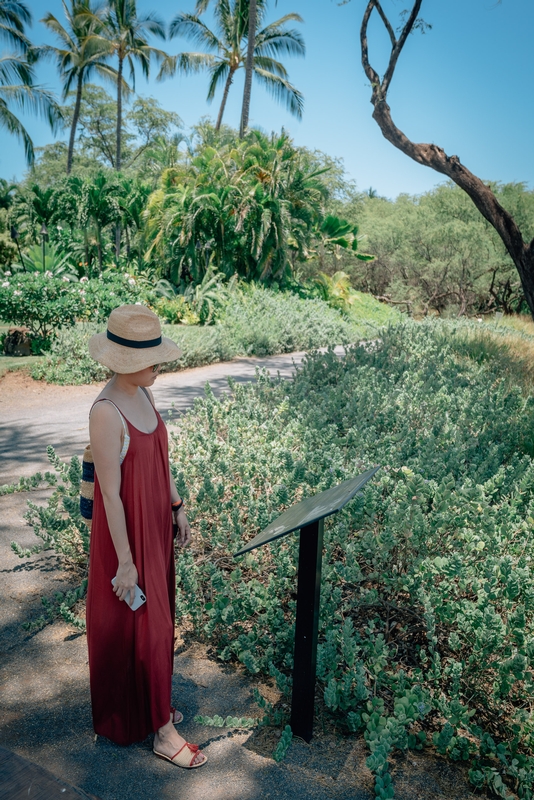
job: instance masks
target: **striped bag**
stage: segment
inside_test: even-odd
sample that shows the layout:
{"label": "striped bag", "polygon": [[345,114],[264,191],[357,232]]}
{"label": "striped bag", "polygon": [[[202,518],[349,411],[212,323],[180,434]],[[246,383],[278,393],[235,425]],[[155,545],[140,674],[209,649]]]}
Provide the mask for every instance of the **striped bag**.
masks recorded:
{"label": "striped bag", "polygon": [[[80,490],[80,513],[88,528],[91,529],[93,512],[94,490],[94,464],[90,443],[85,448],[82,460],[82,476]],[[128,451],[130,439],[128,428],[125,420],[122,414],[116,405],[110,399],[103,398],[95,402],[101,402],[106,401],[111,403],[116,409],[121,419],[124,433],[124,440],[120,455],[120,463],[121,465]]]}

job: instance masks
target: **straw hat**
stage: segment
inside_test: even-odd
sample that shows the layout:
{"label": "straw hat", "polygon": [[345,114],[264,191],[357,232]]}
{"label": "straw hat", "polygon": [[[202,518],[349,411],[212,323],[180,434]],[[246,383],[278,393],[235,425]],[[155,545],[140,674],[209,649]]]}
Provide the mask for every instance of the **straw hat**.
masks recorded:
{"label": "straw hat", "polygon": [[171,339],[162,336],[159,318],[149,309],[141,305],[123,305],[113,310],[110,315],[106,332],[92,336],[88,346],[91,357],[117,373],[129,374],[157,364],[177,360],[182,352]]}

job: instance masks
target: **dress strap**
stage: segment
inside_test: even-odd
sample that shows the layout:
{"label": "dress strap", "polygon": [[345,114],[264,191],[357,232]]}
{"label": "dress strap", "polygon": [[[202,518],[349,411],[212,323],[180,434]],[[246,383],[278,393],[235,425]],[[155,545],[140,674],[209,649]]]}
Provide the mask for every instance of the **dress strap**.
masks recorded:
{"label": "dress strap", "polygon": [[151,404],[154,409],[155,407],[153,403],[152,400],[148,391],[145,387],[140,387],[145,394]]}
{"label": "dress strap", "polygon": [[92,410],[97,403],[105,401],[111,403],[117,411],[121,420],[123,428],[124,434],[124,439],[122,448],[120,454],[120,463],[121,465],[128,451],[130,441],[130,437],[128,427],[125,419],[117,405],[111,400],[107,398],[101,398],[100,400],[96,400],[91,409],[88,416],[90,416]]}

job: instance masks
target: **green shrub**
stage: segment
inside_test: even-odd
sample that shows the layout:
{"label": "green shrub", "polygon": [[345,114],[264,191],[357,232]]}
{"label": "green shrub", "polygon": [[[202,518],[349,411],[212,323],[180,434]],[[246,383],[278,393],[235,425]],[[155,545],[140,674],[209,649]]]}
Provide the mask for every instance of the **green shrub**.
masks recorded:
{"label": "green shrub", "polygon": [[25,274],[18,273],[13,276],[4,278],[0,284],[0,319],[27,327],[34,338],[45,347],[53,332],[65,326],[71,325],[86,312],[86,302],[79,285],[37,273]]}
{"label": "green shrub", "polygon": [[69,281],[66,276],[62,279],[53,277],[49,271],[42,275],[37,273],[20,273],[0,279],[0,319],[9,322],[28,327],[39,349],[49,349],[53,337],[60,329],[71,326],[78,320],[106,321],[114,307],[127,303],[133,303],[152,299],[152,294],[139,288],[135,280],[129,276],[112,272],[104,273],[100,278],[88,280],[82,278],[80,282]]}
{"label": "green shrub", "polygon": [[218,362],[231,360],[240,352],[238,344],[232,340],[220,326],[195,326],[182,325],[178,326],[164,326],[163,334],[176,342],[183,352],[179,360],[162,365],[161,372],[168,372],[191,368]]}
{"label": "green shrub", "polygon": [[31,374],[34,379],[61,385],[76,385],[89,384],[106,380],[111,376],[111,371],[97,362],[88,353],[88,341],[91,336],[102,331],[102,323],[79,323],[74,326],[60,330],[51,344],[50,351],[31,368]]}
{"label": "green shrub", "polygon": [[162,321],[168,324],[173,325],[183,323],[191,325],[198,324],[200,320],[192,311],[189,305],[183,295],[177,295],[171,298],[160,297],[153,303],[152,308]]}
{"label": "green shrub", "polygon": [[246,291],[236,293],[223,310],[219,312],[218,323],[230,338],[238,342],[241,354],[261,356],[347,343],[353,340],[353,333],[350,326],[337,310],[331,309],[323,300],[303,300],[293,294],[276,292],[251,284]]}

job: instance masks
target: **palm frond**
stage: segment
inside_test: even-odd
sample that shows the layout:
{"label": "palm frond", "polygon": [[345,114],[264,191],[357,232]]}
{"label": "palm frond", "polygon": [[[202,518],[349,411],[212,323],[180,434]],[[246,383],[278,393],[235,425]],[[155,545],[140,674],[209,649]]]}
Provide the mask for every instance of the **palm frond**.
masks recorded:
{"label": "palm frond", "polygon": [[63,116],[61,110],[57,104],[53,93],[39,86],[17,85],[11,85],[7,86],[0,86],[0,98],[7,103],[13,103],[23,110],[36,114],[44,118],[50,126],[54,133],[58,130],[63,120]]}
{"label": "palm frond", "polygon": [[23,34],[10,25],[0,21],[0,40],[3,40],[14,46],[19,48],[24,52],[26,52],[30,46],[30,40]]}
{"label": "palm frond", "polygon": [[27,163],[31,165],[34,161],[34,152],[33,143],[27,131],[20,121],[9,109],[4,99],[0,95],[0,127],[6,129],[10,133],[16,136],[23,143]]}
{"label": "palm frond", "polygon": [[162,39],[166,39],[165,23],[153,12],[149,13],[137,18],[136,22],[136,26],[139,31],[148,31],[149,33]]}
{"label": "palm frond", "polygon": [[14,83],[19,83],[29,86],[33,85],[34,71],[24,56],[9,55],[0,57],[0,86],[7,86]]}
{"label": "palm frond", "polygon": [[220,60],[210,69],[211,75],[207,97],[207,101],[210,102],[213,100],[216,90],[220,83],[224,83],[228,76],[229,70],[229,66],[226,61]]}
{"label": "palm frond", "polygon": [[180,13],[171,21],[169,29],[169,37],[173,38],[178,35],[182,35],[189,40],[213,50],[218,50],[223,49],[223,45],[217,37],[196,15]]}
{"label": "palm frond", "polygon": [[[66,48],[72,51],[77,49],[77,44],[74,40],[72,35],[66,29],[63,25],[53,14],[49,12],[40,21],[63,42]],[[48,49],[56,49],[49,46],[43,46]]]}
{"label": "palm frond", "polygon": [[186,75],[196,73],[211,66],[213,62],[214,56],[210,54],[186,52],[171,56],[167,56],[162,62],[159,74],[158,73],[157,80],[161,80],[166,77],[172,77],[178,72]]}
{"label": "palm frond", "polygon": [[273,23],[258,33],[256,37],[255,50],[260,54],[277,55],[282,53],[290,55],[300,56],[304,56],[306,51],[304,40],[301,33],[294,29],[285,29],[278,23]]}
{"label": "palm frond", "polygon": [[285,104],[286,108],[295,116],[301,120],[304,103],[303,95],[288,81],[272,72],[269,72],[258,67],[254,67],[254,73],[258,79],[275,98],[278,101]]}
{"label": "palm frond", "polygon": [[268,56],[254,55],[254,64],[265,71],[273,73],[287,80],[288,76],[287,71],[282,63]]}
{"label": "palm frond", "polygon": [[0,19],[8,23],[21,32],[23,32],[25,25],[31,25],[32,21],[32,15],[28,7],[20,0],[2,0],[0,3]]}

